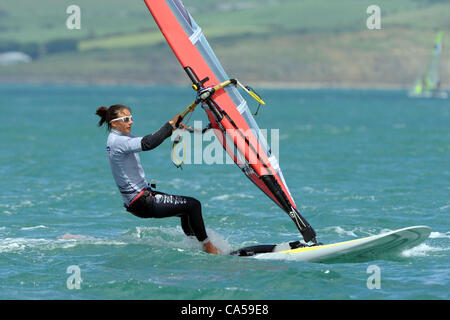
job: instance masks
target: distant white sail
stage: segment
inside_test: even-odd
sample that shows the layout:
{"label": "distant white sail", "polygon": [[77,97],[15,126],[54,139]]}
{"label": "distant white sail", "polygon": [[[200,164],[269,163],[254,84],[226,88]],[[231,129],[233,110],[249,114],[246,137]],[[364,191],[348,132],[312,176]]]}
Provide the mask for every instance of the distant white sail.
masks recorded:
{"label": "distant white sail", "polygon": [[428,68],[426,73],[422,75],[417,79],[415,84],[413,88],[409,94],[412,97],[417,97],[430,98],[434,97],[441,98],[447,98],[447,93],[441,89],[440,68],[440,59],[442,51],[442,46],[443,32],[441,31],[437,34],[436,38],[432,53],[431,61]]}

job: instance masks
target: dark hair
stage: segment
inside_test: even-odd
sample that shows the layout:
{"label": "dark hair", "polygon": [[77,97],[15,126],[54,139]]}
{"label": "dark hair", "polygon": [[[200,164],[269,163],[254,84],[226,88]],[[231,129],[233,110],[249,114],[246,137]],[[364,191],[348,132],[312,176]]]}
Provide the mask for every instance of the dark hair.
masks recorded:
{"label": "dark hair", "polygon": [[109,132],[111,129],[111,125],[110,121],[119,117],[119,113],[123,110],[126,109],[130,111],[131,113],[131,109],[128,107],[120,104],[116,104],[111,106],[107,108],[103,106],[99,107],[96,111],[96,115],[97,115],[101,118],[99,122],[98,121],[98,126],[102,126],[105,122],[107,124],[107,128]]}

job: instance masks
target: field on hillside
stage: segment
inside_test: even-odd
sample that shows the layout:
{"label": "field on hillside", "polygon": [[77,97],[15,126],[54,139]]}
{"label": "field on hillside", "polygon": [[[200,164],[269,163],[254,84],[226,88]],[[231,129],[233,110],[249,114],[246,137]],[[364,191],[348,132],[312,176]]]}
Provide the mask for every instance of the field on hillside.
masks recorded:
{"label": "field on hillside", "polygon": [[[450,12],[450,4],[443,1],[415,0],[378,1],[381,11],[382,30],[368,30],[366,26],[367,8],[372,2],[364,0],[323,1],[274,0],[212,1],[187,0],[182,1],[197,21],[226,70],[244,80],[252,83],[283,86],[289,84],[308,86],[323,85],[330,86],[405,87],[411,84],[428,62],[435,35],[438,30],[444,30],[444,49],[450,25],[447,13]],[[0,4],[0,51],[31,51],[35,60],[31,63],[0,67],[0,82],[66,82],[127,83],[155,83],[184,84],[186,79],[145,5],[143,1],[128,1],[118,0],[76,1],[81,10],[81,30],[68,30],[65,25],[68,15],[66,9],[73,1],[44,0],[37,2],[20,0]],[[442,84],[450,83],[449,51],[444,50],[442,58]],[[66,48],[63,39],[69,39]]]}

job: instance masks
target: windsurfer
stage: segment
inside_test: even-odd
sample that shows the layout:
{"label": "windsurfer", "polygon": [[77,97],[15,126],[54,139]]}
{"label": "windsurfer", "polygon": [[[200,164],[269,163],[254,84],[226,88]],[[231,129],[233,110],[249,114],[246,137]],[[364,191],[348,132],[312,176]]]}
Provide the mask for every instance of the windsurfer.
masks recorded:
{"label": "windsurfer", "polygon": [[177,216],[181,218],[181,225],[185,234],[189,236],[195,236],[203,245],[205,252],[218,255],[220,252],[209,239],[206,231],[202,215],[201,204],[197,199],[187,196],[171,195],[155,191],[147,183],[138,152],[152,150],[161,144],[166,138],[170,137],[178,122],[180,115],[176,115],[156,132],[142,137],[138,137],[131,134],[131,127],[133,123],[130,108],[119,104],[107,108],[103,106],[97,109],[96,113],[101,119],[97,125],[101,126],[106,123],[109,134],[106,148],[113,176],[124,200],[124,205],[127,211],[140,218],[161,218]]}

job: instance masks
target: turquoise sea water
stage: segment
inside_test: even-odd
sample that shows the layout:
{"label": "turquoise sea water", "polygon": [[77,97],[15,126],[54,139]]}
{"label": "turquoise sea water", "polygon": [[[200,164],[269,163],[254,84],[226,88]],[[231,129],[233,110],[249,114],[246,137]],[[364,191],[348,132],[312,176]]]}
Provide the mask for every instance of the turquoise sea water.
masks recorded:
{"label": "turquoise sea water", "polygon": [[[300,210],[317,231],[319,242],[330,243],[353,239],[413,225],[428,225],[434,230],[425,243],[390,260],[379,260],[366,263],[324,264],[283,261],[266,261],[228,256],[213,256],[202,252],[196,242],[184,236],[177,218],[157,220],[136,218],[123,209],[121,197],[112,179],[105,151],[106,130],[95,126],[99,118],[93,114],[98,106],[119,103],[130,105],[134,118],[133,134],[140,135],[150,134],[193,100],[193,90],[177,88],[2,85],[0,91],[2,113],[0,131],[0,299],[7,299],[412,299],[448,299],[450,234],[450,100],[409,99],[402,91],[325,90],[259,90],[268,103],[256,118],[262,129],[279,129],[279,157],[284,176]],[[185,165],[183,170],[176,169],[170,161],[171,143],[169,139],[155,150],[140,155],[149,180],[154,179],[160,191],[193,196],[202,201],[204,218],[210,237],[225,251],[248,245],[299,240],[299,234],[289,217],[248,180],[235,165]],[[380,289],[368,289],[368,267],[378,265],[380,272]],[[78,290],[70,280],[77,274],[82,280]],[[206,120],[199,107],[192,119]]]}

